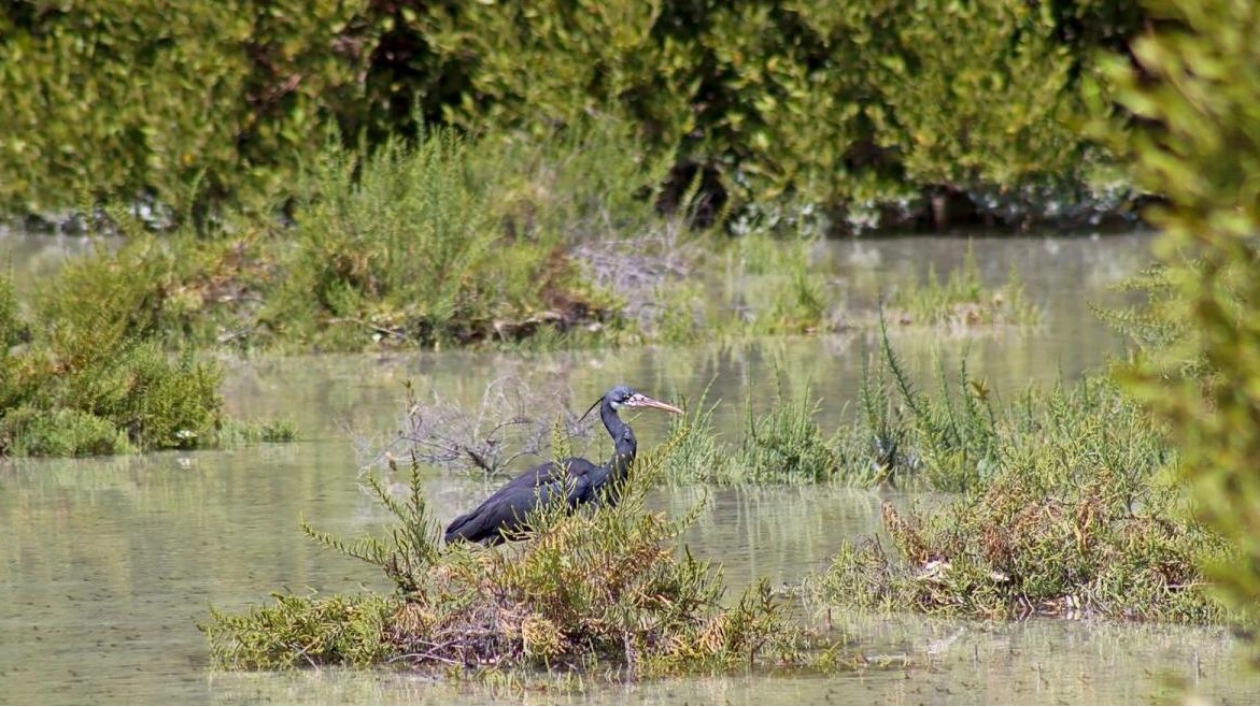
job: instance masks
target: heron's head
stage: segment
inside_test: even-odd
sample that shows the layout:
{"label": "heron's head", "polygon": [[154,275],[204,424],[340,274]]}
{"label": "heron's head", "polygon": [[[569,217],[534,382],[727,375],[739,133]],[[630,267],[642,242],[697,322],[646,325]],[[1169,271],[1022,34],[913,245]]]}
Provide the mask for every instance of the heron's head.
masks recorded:
{"label": "heron's head", "polygon": [[610,390],[590,407],[586,414],[588,414],[602,403],[606,403],[616,411],[625,408],[652,407],[676,414],[684,414],[683,410],[667,403],[657,400],[637,391],[627,385],[620,385]]}

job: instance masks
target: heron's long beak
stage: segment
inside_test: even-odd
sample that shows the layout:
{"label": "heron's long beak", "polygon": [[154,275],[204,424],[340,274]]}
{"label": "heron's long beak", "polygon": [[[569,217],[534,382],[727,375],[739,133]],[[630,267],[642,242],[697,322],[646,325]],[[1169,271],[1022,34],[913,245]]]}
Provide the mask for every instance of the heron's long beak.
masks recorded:
{"label": "heron's long beak", "polygon": [[684,411],[682,409],[647,396],[640,393],[636,393],[628,400],[623,404],[628,407],[651,407],[663,410],[679,415],[683,415]]}

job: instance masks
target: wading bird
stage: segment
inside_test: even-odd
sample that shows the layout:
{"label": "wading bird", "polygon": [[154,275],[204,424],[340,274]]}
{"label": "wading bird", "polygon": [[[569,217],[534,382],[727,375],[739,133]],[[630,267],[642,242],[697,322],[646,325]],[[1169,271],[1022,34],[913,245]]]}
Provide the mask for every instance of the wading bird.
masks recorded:
{"label": "wading bird", "polygon": [[615,449],[612,459],[605,466],[599,466],[586,459],[576,458],[546,462],[517,476],[499,489],[474,510],[455,519],[446,529],[445,540],[449,543],[459,540],[495,545],[516,537],[523,528],[527,516],[541,502],[546,504],[559,493],[566,493],[569,508],[596,501],[611,504],[617,503],[619,486],[627,477],[636,455],[637,442],[632,428],[619,418],[618,411],[623,408],[651,407],[682,415],[681,409],[649,397],[627,386],[619,386],[612,389],[586,411],[584,418],[598,405],[603,423],[613,440]]}

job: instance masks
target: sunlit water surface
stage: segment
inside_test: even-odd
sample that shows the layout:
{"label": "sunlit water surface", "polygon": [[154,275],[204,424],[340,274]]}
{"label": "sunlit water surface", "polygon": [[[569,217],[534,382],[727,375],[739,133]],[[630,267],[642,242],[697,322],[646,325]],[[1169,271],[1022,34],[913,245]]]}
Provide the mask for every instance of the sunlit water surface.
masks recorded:
{"label": "sunlit water surface", "polygon": [[[1241,651],[1223,629],[1049,621],[992,624],[931,621],[920,617],[864,617],[842,610],[807,615],[871,658],[871,669],[835,675],[759,675],[611,685],[592,679],[579,691],[493,689],[404,674],[319,670],[276,675],[229,673],[211,670],[205,638],[195,627],[214,607],[232,612],[269,599],[270,591],[387,589],[376,570],[314,546],[297,528],[303,518],[332,533],[375,531],[386,519],[360,490],[359,468],[394,434],[404,412],[404,381],[470,408],[479,404],[487,386],[506,375],[531,388],[569,391],[575,413],[613,384],[626,381],[662,398],[695,400],[706,388],[725,433],[739,434],[748,397],[755,412],[771,404],[780,381],[795,390],[809,383],[822,401],[820,421],[833,426],[848,412],[862,368],[877,344],[868,333],[669,348],[527,354],[435,353],[230,361],[225,393],[231,413],[259,419],[281,416],[298,422],[302,442],[232,450],[109,459],[11,461],[0,472],[0,703],[526,702],[945,703],[1124,703],[1194,699],[1242,703],[1260,698],[1260,683],[1241,667]],[[1146,238],[977,240],[974,249],[985,279],[998,283],[1015,263],[1047,320],[1036,332],[1010,330],[971,336],[912,330],[894,331],[894,344],[913,369],[925,375],[940,363],[952,371],[965,353],[970,375],[983,378],[1000,395],[1017,395],[1028,383],[1070,379],[1104,364],[1123,344],[1090,315],[1087,302],[1116,302],[1106,288],[1147,261]],[[837,488],[658,489],[651,502],[677,515],[707,497],[707,508],[686,538],[695,555],[721,563],[733,592],[764,575],[776,584],[792,583],[825,566],[838,541],[877,529],[881,495]],[[930,263],[943,274],[963,260],[965,240],[906,239],[832,244],[819,256],[834,259],[838,283],[856,307],[925,272]],[[432,469],[428,490],[444,521],[476,503],[493,485]],[[634,420],[642,446],[663,440],[666,421],[645,413]],[[606,454],[607,442],[594,439],[592,454]],[[47,251],[28,246],[43,264]]]}

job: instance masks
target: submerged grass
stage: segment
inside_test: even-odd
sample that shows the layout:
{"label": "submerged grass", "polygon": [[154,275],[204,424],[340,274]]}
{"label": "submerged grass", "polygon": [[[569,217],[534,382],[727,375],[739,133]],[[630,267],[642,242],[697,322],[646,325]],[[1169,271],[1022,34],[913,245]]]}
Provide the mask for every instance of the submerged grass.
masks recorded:
{"label": "submerged grass", "polygon": [[381,568],[397,587],[392,596],[313,599],[279,595],[277,603],[236,616],[215,612],[204,629],[216,663],[229,668],[270,669],[309,664],[403,664],[418,668],[445,668],[457,674],[499,672],[522,669],[589,670],[598,667],[610,676],[649,677],[698,670],[726,670],[764,664],[819,662],[821,654],[804,652],[805,633],[786,618],[783,607],[764,582],[729,604],[721,601],[725,590],[720,571],[679,548],[678,536],[693,518],[673,520],[645,508],[643,495],[661,473],[664,458],[692,432],[682,428],[664,448],[639,460],[619,506],[569,515],[559,508],[544,509],[532,517],[533,537],[499,551],[466,545],[443,546],[414,463],[408,497],[395,499],[376,479],[369,482],[378,500],[398,519],[389,536],[345,541],[306,527],[307,533],[321,543]]}
{"label": "submerged grass", "polygon": [[997,288],[988,288],[983,283],[972,246],[969,242],[966,258],[962,267],[949,273],[947,280],[942,284],[934,266],[930,267],[925,283],[913,283],[896,291],[889,305],[895,320],[907,324],[914,323],[960,330],[977,327],[1037,325],[1041,320],[1041,310],[1026,299],[1020,273],[1012,266],[1006,283]]}

